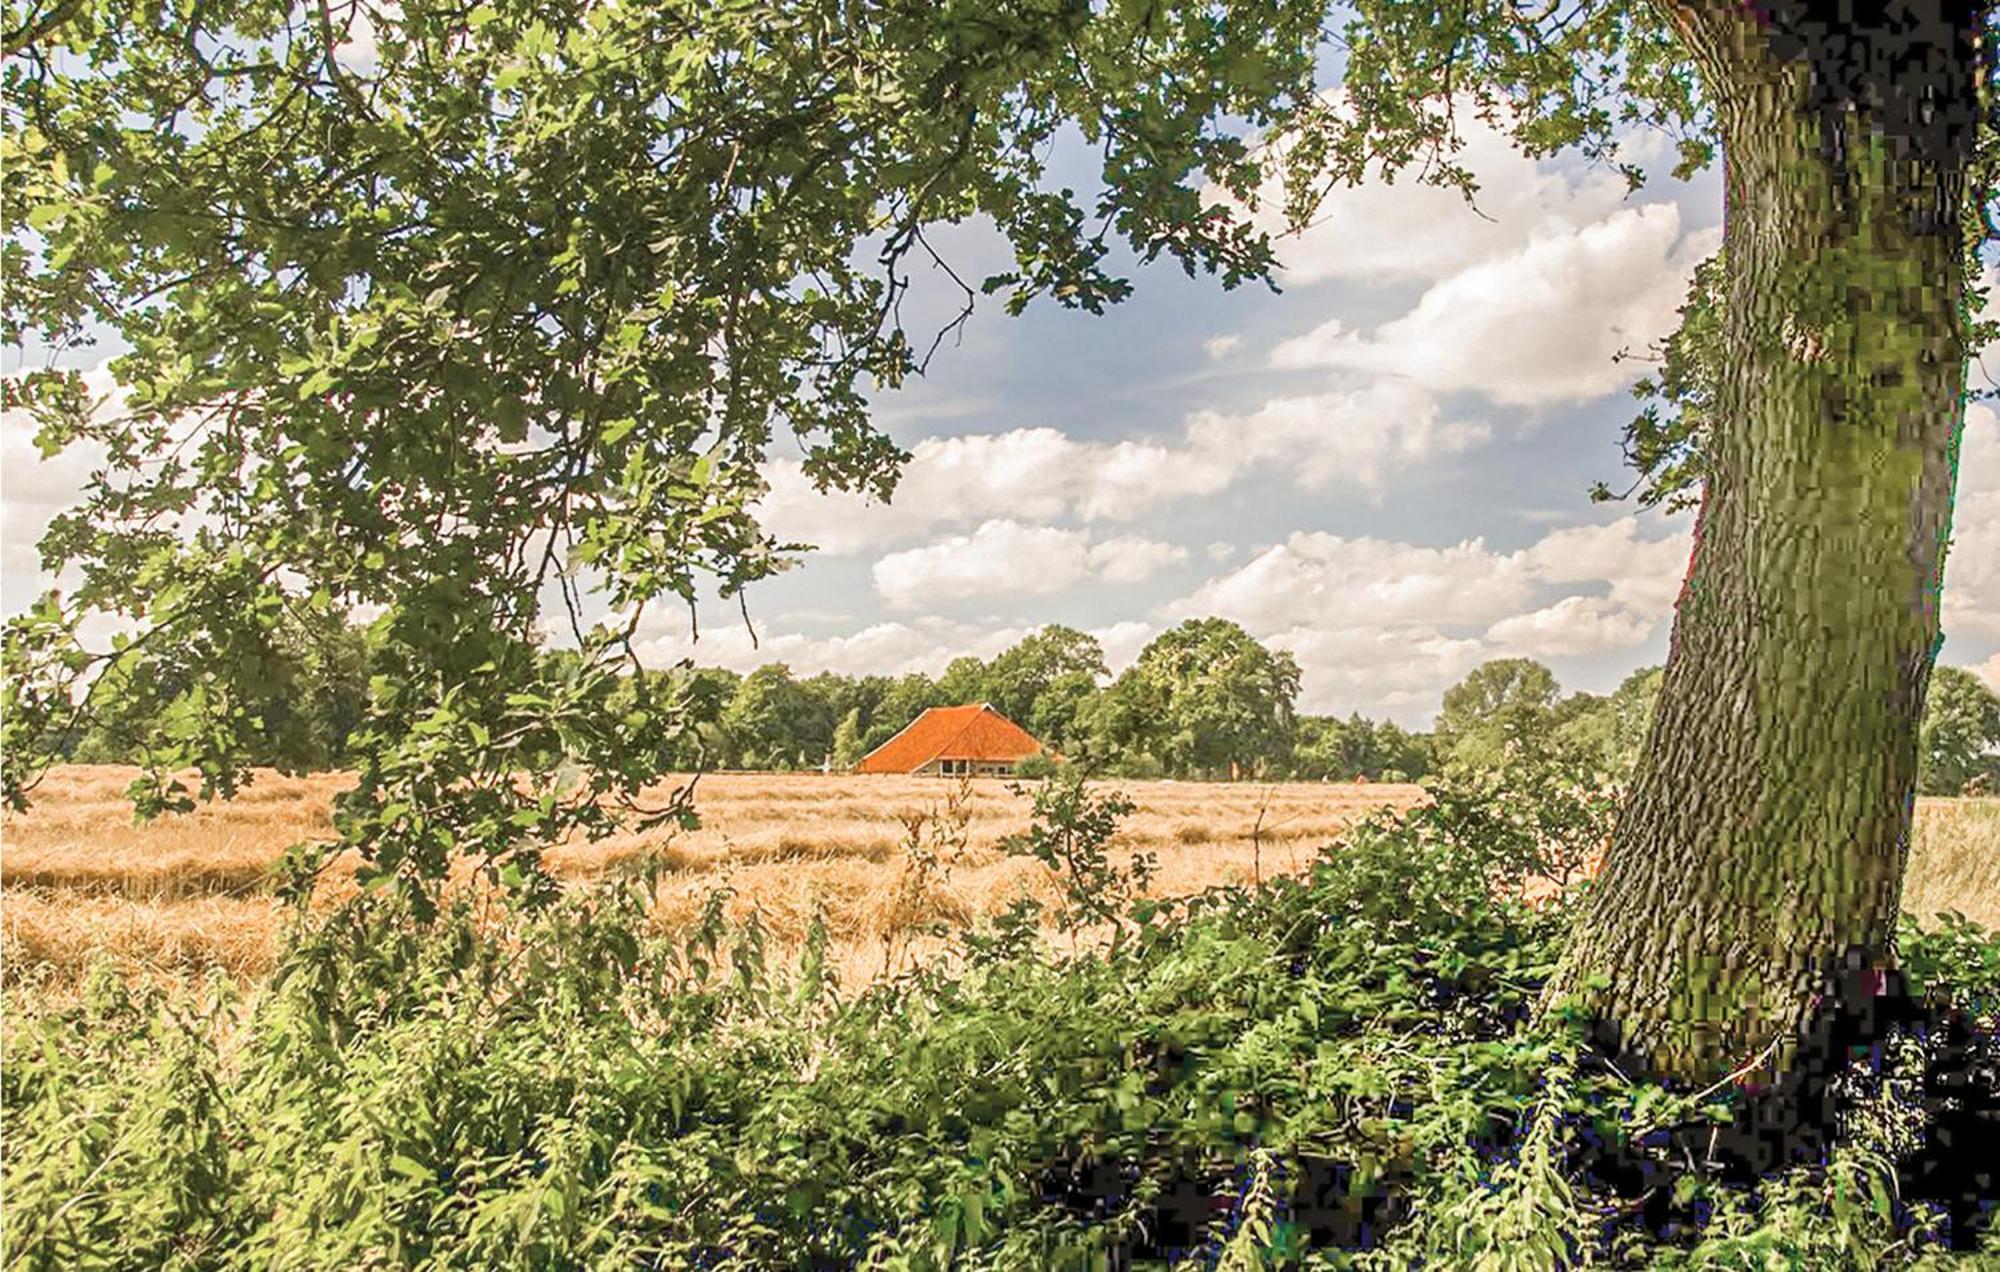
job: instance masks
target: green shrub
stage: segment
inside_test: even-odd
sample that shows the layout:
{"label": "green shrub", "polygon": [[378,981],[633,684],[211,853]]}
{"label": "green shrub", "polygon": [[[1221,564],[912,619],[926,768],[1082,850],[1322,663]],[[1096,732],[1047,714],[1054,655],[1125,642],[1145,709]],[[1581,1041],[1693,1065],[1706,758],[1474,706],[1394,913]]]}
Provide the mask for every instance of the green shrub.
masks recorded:
{"label": "green shrub", "polygon": [[1061,767],[1060,762],[1046,752],[1037,751],[1018,762],[1015,769],[1016,776],[1022,780],[1040,781],[1054,776]]}

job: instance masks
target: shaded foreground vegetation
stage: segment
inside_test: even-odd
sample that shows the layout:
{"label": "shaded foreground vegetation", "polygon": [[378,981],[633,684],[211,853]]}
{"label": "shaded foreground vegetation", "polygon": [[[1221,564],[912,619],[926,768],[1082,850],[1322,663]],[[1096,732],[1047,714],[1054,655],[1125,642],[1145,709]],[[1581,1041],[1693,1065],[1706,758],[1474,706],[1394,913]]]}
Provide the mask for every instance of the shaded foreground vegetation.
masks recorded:
{"label": "shaded foreground vegetation", "polygon": [[[1104,851],[1122,801],[1055,783],[1036,795],[1034,825],[1006,850],[1046,866],[1060,885],[1047,904],[1028,898],[952,937],[957,957],[844,993],[829,974],[827,924],[813,921],[797,958],[776,958],[759,917],[733,923],[720,890],[677,932],[655,932],[647,884],[627,878],[574,889],[546,912],[482,911],[465,898],[429,928],[412,923],[393,894],[364,896],[304,925],[247,1011],[225,984],[163,992],[104,971],[70,1004],[10,1002],[4,1071],[8,1252],[24,1266],[849,1267],[1550,1267],[1564,1265],[1869,1268],[2000,1258],[1986,1218],[1995,1189],[1984,1151],[2000,1119],[2000,939],[1956,917],[1903,931],[1907,984],[1837,983],[1805,1085],[1678,1092],[1629,1080],[1593,1055],[1567,1017],[1532,1024],[1529,1010],[1561,951],[1574,895],[1531,906],[1517,899],[1525,880],[1572,862],[1595,830],[1560,806],[1442,790],[1433,804],[1357,825],[1305,873],[1163,901],[1146,897],[1146,861]],[[1040,939],[1048,928],[1092,935],[1072,948]]]}

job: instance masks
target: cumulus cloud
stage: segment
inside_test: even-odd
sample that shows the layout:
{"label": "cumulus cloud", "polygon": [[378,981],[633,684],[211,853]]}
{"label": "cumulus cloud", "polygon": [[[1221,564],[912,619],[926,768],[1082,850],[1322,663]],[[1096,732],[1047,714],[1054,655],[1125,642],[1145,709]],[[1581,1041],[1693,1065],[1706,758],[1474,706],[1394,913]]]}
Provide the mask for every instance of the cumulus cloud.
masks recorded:
{"label": "cumulus cloud", "polygon": [[1230,618],[1255,632],[1275,632],[1298,626],[1332,629],[1354,626],[1380,627],[1413,624],[1486,624],[1525,608],[1532,596],[1533,578],[1521,554],[1494,554],[1480,538],[1439,549],[1367,537],[1348,538],[1317,532],[1297,532],[1232,572],[1210,580],[1167,610],[1176,618],[1215,614]]}
{"label": "cumulus cloud", "polygon": [[1127,620],[1089,631],[1100,643],[1108,670],[1115,676],[1131,665],[1146,646],[1159,632],[1151,623],[1135,620]]}
{"label": "cumulus cloud", "polygon": [[1997,693],[2000,693],[2000,651],[1996,653],[1984,662],[1970,669]]}
{"label": "cumulus cloud", "polygon": [[1446,420],[1429,393],[1412,381],[1344,384],[1315,394],[1274,399],[1242,414],[1200,410],[1189,417],[1178,441],[1084,442],[1048,426],[917,441],[892,501],[887,506],[852,495],[816,491],[796,461],[777,459],[765,468],[770,489],[760,506],[766,526],[784,541],[810,543],[831,554],[849,554],[918,540],[937,530],[1002,519],[1026,523],[1132,521],[1175,502],[1213,494],[1255,470],[1283,471],[1308,490],[1342,483],[1378,495],[1390,471],[1477,447],[1491,436],[1486,425]]}
{"label": "cumulus cloud", "polygon": [[1618,210],[1590,224],[1542,234],[1513,252],[1471,265],[1431,286],[1409,312],[1366,333],[1349,330],[1338,318],[1274,348],[1270,363],[1279,368],[1329,367],[1416,379],[1437,393],[1472,389],[1503,405],[1534,406],[1590,400],[1624,388],[1636,377],[1631,365],[1614,360],[1621,351],[1639,352],[1674,329],[1693,268],[1720,243],[1715,229],[1683,234],[1679,209],[1668,202]]}
{"label": "cumulus cloud", "polygon": [[1564,584],[1609,580],[1609,600],[1641,613],[1664,613],[1671,609],[1685,578],[1692,550],[1691,529],[1654,540],[1640,537],[1638,519],[1630,517],[1602,525],[1571,527],[1552,531],[1527,550],[1527,562],[1537,577],[1546,582]]}
{"label": "cumulus cloud", "polygon": [[1295,235],[1285,232],[1282,188],[1275,177],[1262,189],[1254,222],[1275,235],[1285,280],[1298,285],[1333,279],[1435,280],[1515,249],[1533,237],[1563,231],[1604,217],[1623,204],[1628,194],[1624,179],[1609,170],[1532,160],[1522,154],[1505,132],[1465,109],[1458,112],[1461,144],[1452,161],[1472,173],[1479,187],[1470,205],[1459,191],[1422,183],[1413,168],[1392,183],[1379,178],[1331,191],[1321,203],[1310,227]]}
{"label": "cumulus cloud", "polygon": [[1491,430],[1485,424],[1446,422],[1430,392],[1412,381],[1382,381],[1351,390],[1273,399],[1247,414],[1200,411],[1189,421],[1188,436],[1193,450],[1239,465],[1286,465],[1298,485],[1311,491],[1342,482],[1379,496],[1390,471],[1470,450],[1490,440]]}
{"label": "cumulus cloud", "polygon": [[1304,673],[1301,702],[1305,710],[1382,710],[1420,724],[1444,689],[1484,659],[1503,656],[1568,657],[1636,647],[1652,637],[1669,615],[1691,546],[1687,533],[1647,538],[1631,517],[1605,526],[1560,528],[1520,551],[1495,551],[1479,537],[1440,547],[1302,531],[1162,609],[1172,618],[1214,614],[1233,619],[1263,640],[1296,653]]}
{"label": "cumulus cloud", "polygon": [[1237,334],[1225,334],[1205,340],[1203,347],[1208,356],[1213,359],[1221,359],[1241,348],[1244,342],[1242,336]]}
{"label": "cumulus cloud", "polygon": [[1536,657],[1575,656],[1638,646],[1650,638],[1657,624],[1603,598],[1571,595],[1548,607],[1495,622],[1483,635],[1486,641],[1513,654]]}
{"label": "cumulus cloud", "polygon": [[784,662],[799,676],[829,671],[847,675],[937,673],[954,657],[967,654],[989,658],[1029,634],[1027,629],[981,627],[932,617],[874,623],[844,635],[814,636],[787,630],[784,615],[752,639],[751,630],[738,621],[703,629],[696,640],[679,613],[662,610],[649,615],[634,646],[640,660],[648,666],[668,666],[683,659],[744,672],[769,663]]}
{"label": "cumulus cloud", "polygon": [[[644,665],[662,668],[687,658],[702,666],[720,666],[743,673],[773,662],[784,662],[799,677],[825,672],[856,676],[869,675],[940,674],[952,660],[967,654],[988,660],[1032,633],[1037,627],[1020,624],[994,627],[929,615],[874,623],[845,634],[812,636],[793,629],[806,615],[782,614],[759,626],[756,641],[740,621],[705,627],[694,640],[682,612],[661,610],[648,614],[634,647]],[[1099,640],[1113,675],[1129,665],[1157,630],[1142,621],[1125,621],[1086,631]]]}
{"label": "cumulus cloud", "polygon": [[911,609],[944,602],[1000,595],[1046,595],[1064,590],[1088,579],[1114,584],[1133,584],[1187,558],[1186,549],[1135,535],[1095,540],[1087,531],[1024,524],[1007,518],[984,522],[969,535],[954,535],[923,547],[892,553],[875,562],[872,573],[875,590],[892,607]]}

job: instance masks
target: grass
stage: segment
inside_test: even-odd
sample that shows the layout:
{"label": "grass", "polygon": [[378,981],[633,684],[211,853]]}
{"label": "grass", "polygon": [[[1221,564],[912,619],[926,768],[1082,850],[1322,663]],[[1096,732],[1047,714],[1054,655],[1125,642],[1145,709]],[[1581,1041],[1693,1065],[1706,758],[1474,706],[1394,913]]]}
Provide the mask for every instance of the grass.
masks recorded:
{"label": "grass", "polygon": [[[1050,901],[1056,888],[1044,866],[1004,854],[999,841],[1026,828],[1030,801],[996,779],[957,784],[936,779],[807,775],[726,774],[703,777],[697,786],[701,829],[563,846],[550,855],[551,867],[569,883],[599,879],[654,858],[666,871],[654,917],[664,928],[686,924],[719,884],[733,889],[732,918],[755,911],[780,949],[795,949],[818,909],[832,935],[832,961],[842,980],[864,979],[938,949],[926,929],[998,913],[1022,894]],[[29,813],[0,822],[3,950],[10,980],[71,986],[100,952],[138,976],[186,977],[216,967],[245,982],[268,971],[283,910],[266,891],[270,867],[293,842],[330,836],[329,801],[350,780],[340,774],[293,778],[263,772],[238,800],[135,827],[122,792],[136,771],[119,766],[70,766],[50,773]],[[1145,851],[1158,859],[1153,894],[1175,896],[1301,869],[1345,827],[1376,809],[1414,804],[1424,793],[1415,785],[1119,783],[1138,807],[1109,846],[1116,859]],[[912,819],[918,819],[939,860],[919,870],[911,860]],[[327,900],[352,894],[351,867],[336,865]]]}

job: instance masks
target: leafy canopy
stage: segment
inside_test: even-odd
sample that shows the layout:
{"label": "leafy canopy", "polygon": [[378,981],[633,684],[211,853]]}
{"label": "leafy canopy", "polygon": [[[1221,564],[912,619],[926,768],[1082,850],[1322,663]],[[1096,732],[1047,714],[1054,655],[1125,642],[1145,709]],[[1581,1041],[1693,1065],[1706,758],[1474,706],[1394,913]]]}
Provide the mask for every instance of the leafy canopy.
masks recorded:
{"label": "leafy canopy", "polygon": [[[965,287],[1020,308],[1040,297],[1097,312],[1128,294],[1113,248],[1239,282],[1268,276],[1272,248],[1246,217],[1267,177],[1281,177],[1287,213],[1302,218],[1329,187],[1381,168],[1472,187],[1449,153],[1458,111],[1500,117],[1535,154],[1574,144],[1602,158],[1617,123],[1645,120],[1684,131],[1683,165],[1706,161],[1706,116],[1690,69],[1650,7],[1615,3],[1559,16],[1490,1],[1454,9],[1370,0],[1351,9],[1262,3],[673,3],[287,4],[248,0],[161,9],[115,0],[8,9],[4,151],[5,339],[53,349],[112,335],[120,394],[97,404],[74,372],[40,370],[8,384],[9,399],[35,412],[43,448],[102,447],[104,472],[43,543],[45,564],[70,584],[7,629],[6,798],[21,805],[56,737],[103,705],[99,686],[143,682],[174,687],[136,794],[142,814],[190,803],[175,770],[197,768],[203,795],[233,793],[281,684],[274,655],[285,624],[376,613],[370,708],[355,730],[361,781],[336,812],[343,841],[364,847],[378,876],[436,881],[454,853],[474,853],[512,883],[535,884],[538,847],[568,834],[688,815],[684,804],[641,808],[636,794],[677,753],[681,700],[626,687],[648,608],[734,594],[796,557],[758,525],[759,464],[780,432],[796,440],[815,483],[888,496],[902,453],[868,418],[868,398],[919,371],[940,333],[906,331],[899,312],[915,265],[940,265],[928,229],[982,217],[1013,245],[1013,268]],[[1096,189],[1057,186],[1048,162],[1065,135],[1097,153]],[[557,663],[536,650],[552,630],[577,653]],[[85,621],[120,633],[109,645],[84,639]]]}

